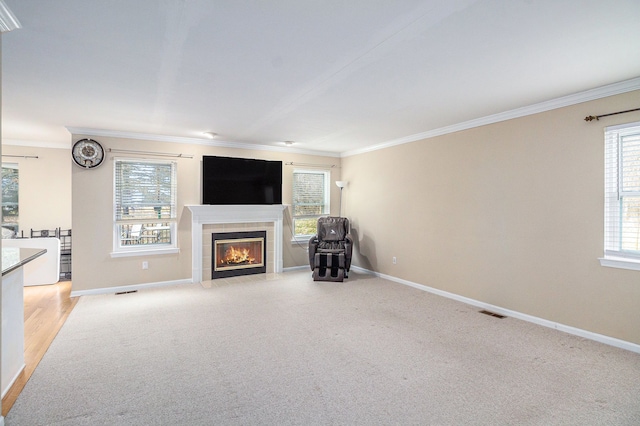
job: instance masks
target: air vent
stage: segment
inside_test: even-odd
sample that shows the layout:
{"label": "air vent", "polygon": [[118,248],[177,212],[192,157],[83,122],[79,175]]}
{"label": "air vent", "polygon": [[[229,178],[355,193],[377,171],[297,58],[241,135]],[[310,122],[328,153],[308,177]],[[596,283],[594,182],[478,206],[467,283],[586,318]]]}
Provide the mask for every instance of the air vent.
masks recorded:
{"label": "air vent", "polygon": [[132,293],[136,293],[138,291],[136,290],[132,290],[130,291],[116,292],[115,295],[119,295]]}
{"label": "air vent", "polygon": [[491,316],[502,319],[503,318],[505,318],[505,316],[492,312],[485,310],[481,310],[480,313]]}

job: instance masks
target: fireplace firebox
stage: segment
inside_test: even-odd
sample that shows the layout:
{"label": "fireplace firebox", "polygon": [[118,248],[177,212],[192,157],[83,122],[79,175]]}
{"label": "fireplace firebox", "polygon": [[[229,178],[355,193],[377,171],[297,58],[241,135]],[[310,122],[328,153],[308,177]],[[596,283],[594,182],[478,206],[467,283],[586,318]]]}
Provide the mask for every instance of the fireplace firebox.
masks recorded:
{"label": "fireplace firebox", "polygon": [[266,273],[266,231],[250,231],[246,232],[238,232],[212,233],[212,279],[254,274]]}

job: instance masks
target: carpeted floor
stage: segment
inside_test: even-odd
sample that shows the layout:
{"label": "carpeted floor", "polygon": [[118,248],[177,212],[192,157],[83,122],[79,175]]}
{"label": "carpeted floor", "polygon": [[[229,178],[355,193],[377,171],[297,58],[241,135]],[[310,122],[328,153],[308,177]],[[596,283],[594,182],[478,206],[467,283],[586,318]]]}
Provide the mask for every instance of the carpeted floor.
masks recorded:
{"label": "carpeted floor", "polygon": [[640,355],[510,318],[499,319],[479,313],[477,308],[368,275],[354,274],[344,283],[314,283],[309,271],[285,273],[277,277],[247,277],[202,284],[151,289],[125,295],[83,296],[6,418],[6,425],[374,425],[640,425]]}

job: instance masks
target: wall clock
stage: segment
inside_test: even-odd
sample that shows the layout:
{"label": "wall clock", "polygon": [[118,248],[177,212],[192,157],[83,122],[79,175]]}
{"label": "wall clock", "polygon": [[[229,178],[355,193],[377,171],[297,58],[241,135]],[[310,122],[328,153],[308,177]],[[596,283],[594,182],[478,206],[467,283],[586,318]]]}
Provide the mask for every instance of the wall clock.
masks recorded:
{"label": "wall clock", "polygon": [[72,149],[72,156],[74,161],[78,166],[89,169],[90,168],[94,168],[100,165],[104,159],[104,149],[97,141],[90,139],[81,139],[75,143]]}

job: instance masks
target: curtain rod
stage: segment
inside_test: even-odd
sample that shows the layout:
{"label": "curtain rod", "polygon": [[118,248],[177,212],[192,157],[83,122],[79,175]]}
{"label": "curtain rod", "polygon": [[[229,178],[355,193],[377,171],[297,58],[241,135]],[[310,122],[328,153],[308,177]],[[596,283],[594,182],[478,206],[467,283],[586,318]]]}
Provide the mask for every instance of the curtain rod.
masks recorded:
{"label": "curtain rod", "polygon": [[327,165],[329,164],[322,164],[304,163],[286,162],[285,165],[292,166],[312,167],[327,168],[334,168],[338,167],[337,165],[333,164]]}
{"label": "curtain rod", "polygon": [[640,108],[637,108],[633,109],[617,112],[606,114],[595,116],[587,116],[584,120],[588,122],[595,120],[599,120],[601,117],[605,117],[613,115],[621,114],[630,112],[639,111],[640,111]]}
{"label": "curtain rod", "polygon": [[27,159],[30,158],[37,159],[40,157],[36,156],[20,155],[16,155],[2,154],[2,157],[8,157],[19,158],[23,158]]}
{"label": "curtain rod", "polygon": [[121,149],[115,149],[109,148],[109,152],[120,153],[124,153],[144,155],[151,155],[169,157],[183,158],[192,159],[194,155],[184,154],[180,153],[180,154],[167,153],[147,151],[140,151]]}

